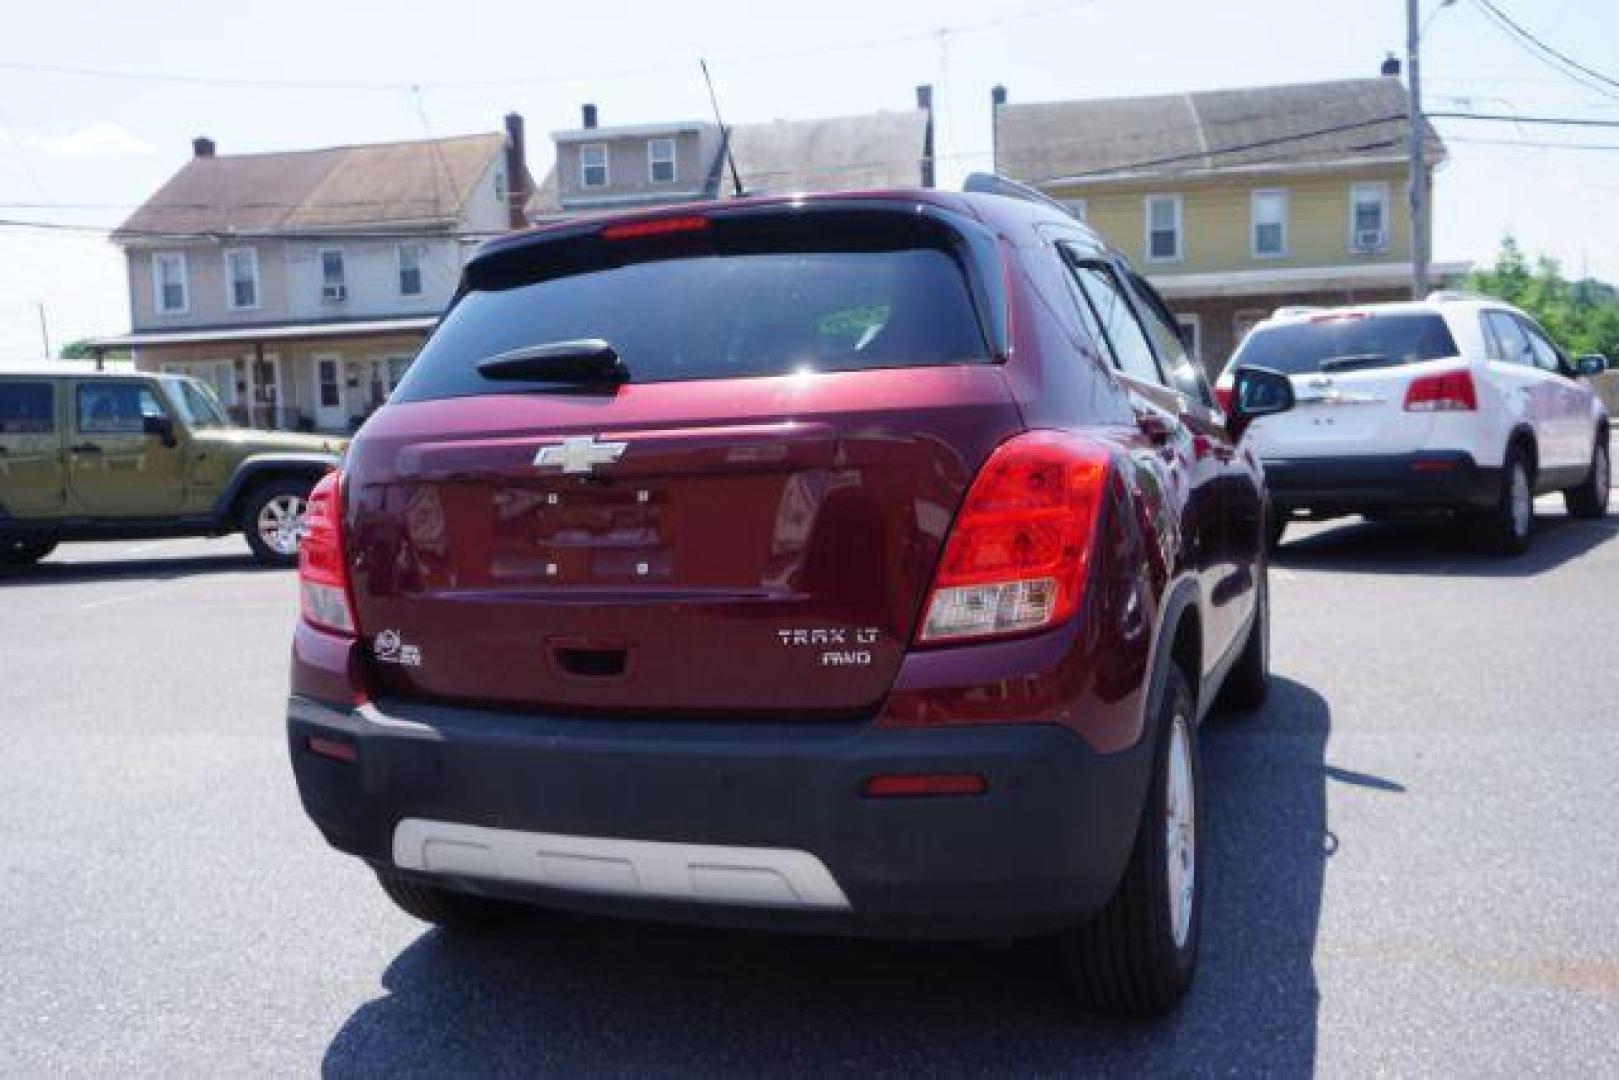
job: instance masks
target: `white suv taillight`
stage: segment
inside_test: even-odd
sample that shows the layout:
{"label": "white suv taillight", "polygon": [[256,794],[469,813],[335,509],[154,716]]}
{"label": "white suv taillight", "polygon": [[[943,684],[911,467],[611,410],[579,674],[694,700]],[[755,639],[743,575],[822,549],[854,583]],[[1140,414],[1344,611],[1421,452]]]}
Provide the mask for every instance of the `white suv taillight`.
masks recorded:
{"label": "white suv taillight", "polygon": [[349,636],[357,635],[344,547],[341,514],[341,472],[326,473],[311,492],[303,519],[303,534],[299,547],[299,569],[300,599],[303,618],[318,629]]}
{"label": "white suv taillight", "polygon": [[1476,389],[1470,371],[1460,370],[1418,377],[1409,384],[1404,404],[1405,411],[1431,412],[1452,411],[1477,411]]}
{"label": "white suv taillight", "polygon": [[1018,436],[999,446],[980,470],[953,525],[926,604],[917,642],[927,644],[977,639],[1031,631],[1060,624],[1078,610],[1110,465],[1108,448],[1058,432],[1040,431]]}

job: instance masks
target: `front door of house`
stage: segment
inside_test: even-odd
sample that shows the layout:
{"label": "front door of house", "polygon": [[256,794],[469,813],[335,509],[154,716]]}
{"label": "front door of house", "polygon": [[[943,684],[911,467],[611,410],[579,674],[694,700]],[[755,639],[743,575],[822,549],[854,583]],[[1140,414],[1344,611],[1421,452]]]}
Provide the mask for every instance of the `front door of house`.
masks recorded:
{"label": "front door of house", "polygon": [[315,421],[318,428],[331,431],[342,431],[348,428],[348,411],[344,403],[343,382],[343,366],[339,358],[327,356],[315,358],[316,378],[316,410]]}

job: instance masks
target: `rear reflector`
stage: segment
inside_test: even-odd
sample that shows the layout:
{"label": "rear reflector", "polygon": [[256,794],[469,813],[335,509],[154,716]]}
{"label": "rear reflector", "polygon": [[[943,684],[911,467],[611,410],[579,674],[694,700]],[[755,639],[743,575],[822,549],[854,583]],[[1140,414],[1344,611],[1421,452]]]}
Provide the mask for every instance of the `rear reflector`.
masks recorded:
{"label": "rear reflector", "polygon": [[903,797],[980,795],[987,792],[988,784],[983,776],[973,773],[931,773],[927,774],[902,774],[873,776],[866,781],[863,792],[867,797]]}
{"label": "rear reflector", "polygon": [[303,534],[299,547],[299,577],[302,615],[308,623],[323,630],[349,636],[357,634],[350,591],[341,524],[341,473],[334,471],[326,474],[311,491],[303,521]]}
{"label": "rear reflector", "polygon": [[307,738],[306,745],[310,752],[319,756],[347,763],[357,762],[358,754],[357,747],[351,742],[312,735]]}
{"label": "rear reflector", "polygon": [[918,641],[929,644],[1026,632],[1060,624],[1078,610],[1110,460],[1109,449],[1062,433],[1041,431],[1014,437],[995,450],[979,472],[952,527],[932,584]]}
{"label": "rear reflector", "polygon": [[1408,387],[1404,405],[1406,411],[1430,412],[1451,411],[1475,411],[1477,407],[1476,389],[1470,371],[1462,370],[1418,377]]}
{"label": "rear reflector", "polygon": [[605,227],[601,234],[604,239],[617,241],[707,230],[709,225],[708,218],[695,215],[689,215],[620,223]]}

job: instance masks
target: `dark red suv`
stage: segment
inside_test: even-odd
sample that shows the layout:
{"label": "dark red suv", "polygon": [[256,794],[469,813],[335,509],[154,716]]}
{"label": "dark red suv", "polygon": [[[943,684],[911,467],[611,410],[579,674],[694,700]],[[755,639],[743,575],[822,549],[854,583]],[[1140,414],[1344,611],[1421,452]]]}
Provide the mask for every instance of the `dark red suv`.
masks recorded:
{"label": "dark red suv", "polygon": [[1252,707],[1266,691],[1267,636],[1263,474],[1231,430],[1292,402],[1285,377],[1244,371],[1231,418],[1222,415],[1159,297],[1091,232],[1039,197],[990,177],[962,192],[914,191],[745,200],[560,225],[492,241],[470,260],[457,298],[392,399],[354,439],[344,469],[317,488],[308,511],[288,716],[291,753],[303,804],[331,844],[368,862],[401,908],[436,923],[480,922],[521,901],[545,907],[860,934],[968,937],[1053,933],[1075,983],[1100,1005],[1142,1014],[1169,1008],[1189,985],[1197,949],[1201,891],[1197,724],[1217,699]]}

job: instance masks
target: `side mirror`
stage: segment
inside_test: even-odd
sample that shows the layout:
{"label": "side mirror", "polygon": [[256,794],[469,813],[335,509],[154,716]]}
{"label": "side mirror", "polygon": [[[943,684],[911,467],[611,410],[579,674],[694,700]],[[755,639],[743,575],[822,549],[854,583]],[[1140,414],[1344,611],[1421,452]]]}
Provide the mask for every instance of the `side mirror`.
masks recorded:
{"label": "side mirror", "polygon": [[145,435],[159,437],[164,447],[173,448],[176,444],[173,420],[167,416],[143,416],[143,431]]}
{"label": "side mirror", "polygon": [[1259,418],[1288,411],[1296,405],[1292,383],[1286,375],[1268,368],[1242,366],[1235,369],[1228,418],[1228,429],[1234,441],[1239,441],[1253,421]]}
{"label": "side mirror", "polygon": [[1577,357],[1575,364],[1577,373],[1582,376],[1589,377],[1600,375],[1609,369],[1608,359],[1603,354],[1587,354]]}

